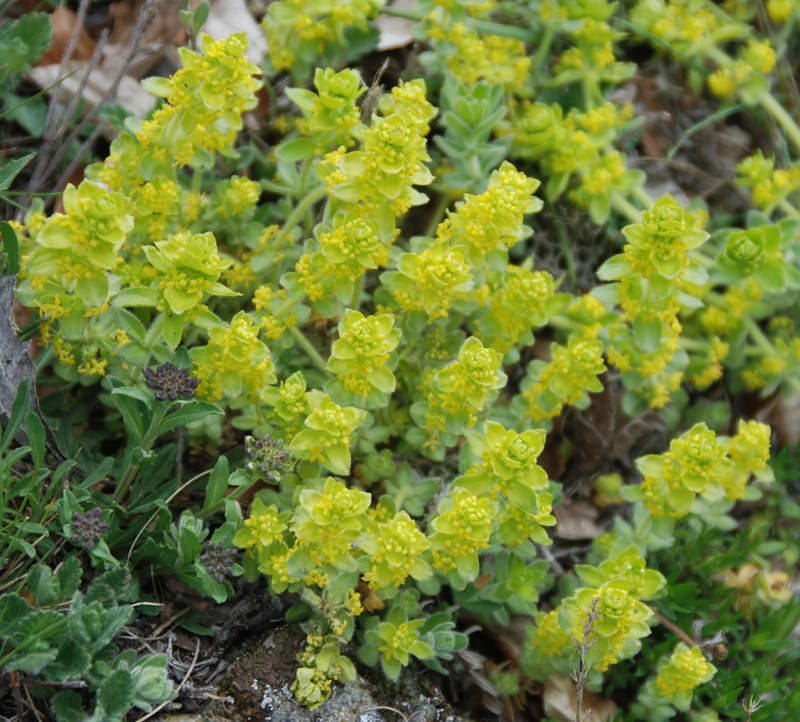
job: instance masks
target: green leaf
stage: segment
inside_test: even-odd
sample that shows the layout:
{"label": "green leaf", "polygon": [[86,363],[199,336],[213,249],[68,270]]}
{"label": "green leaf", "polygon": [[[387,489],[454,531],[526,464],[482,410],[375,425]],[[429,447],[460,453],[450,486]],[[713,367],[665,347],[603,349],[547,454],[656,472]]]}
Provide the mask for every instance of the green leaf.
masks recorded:
{"label": "green leaf", "polygon": [[174,314],[165,312],[164,319],[164,326],[163,331],[165,342],[169,348],[173,351],[177,348],[181,340],[183,332],[183,319],[181,314]]}
{"label": "green leaf", "polygon": [[315,151],[315,142],[310,138],[298,138],[279,145],[275,150],[276,158],[281,161],[295,162],[309,158],[313,156]]}
{"label": "green leaf", "polygon": [[82,696],[76,691],[67,689],[58,691],[53,697],[50,702],[50,711],[58,722],[82,722],[87,718],[82,707]]}
{"label": "green leaf", "polygon": [[286,569],[288,574],[294,578],[299,579],[305,576],[317,566],[312,556],[309,548],[301,548],[294,551],[286,562]]}
{"label": "green leaf", "polygon": [[19,243],[16,233],[8,222],[0,222],[0,233],[2,236],[3,248],[6,255],[6,273],[9,275],[14,275],[18,273],[20,269],[19,256]]}
{"label": "green leaf", "polygon": [[31,378],[26,378],[19,384],[14,402],[12,404],[10,413],[8,423],[2,436],[2,442],[0,445],[0,450],[5,451],[20,429],[22,425],[23,417],[29,408],[30,404],[30,396]]}
{"label": "green leaf", "polygon": [[43,675],[46,679],[61,680],[76,679],[82,677],[88,669],[92,658],[75,640],[67,640],[58,647],[57,657],[42,670]]}
{"label": "green leaf", "polygon": [[157,435],[169,432],[180,426],[184,426],[195,421],[202,419],[210,415],[218,415],[223,414],[223,410],[214,404],[203,401],[195,401],[185,405],[165,418],[158,427]]}
{"label": "green leaf", "polygon": [[33,153],[11,161],[6,164],[0,170],[0,191],[6,190],[11,184],[15,178],[35,156]]}
{"label": "green leaf", "polygon": [[137,387],[119,387],[112,390],[112,396],[125,396],[142,402],[148,407],[152,406],[154,402],[154,398],[152,394],[145,390]]}
{"label": "green leaf", "polygon": [[33,461],[35,467],[39,468],[43,467],[46,444],[45,433],[45,427],[39,416],[34,411],[29,410],[26,415],[26,431]]}
{"label": "green leaf", "polygon": [[623,254],[619,254],[610,258],[600,266],[596,273],[599,279],[605,281],[610,281],[619,279],[631,273],[632,271],[629,260]]}
{"label": "green leaf", "polygon": [[131,306],[136,307],[156,307],[159,299],[157,291],[152,288],[139,286],[125,289],[113,297],[110,303],[112,306],[123,307]]}
{"label": "green leaf", "polygon": [[206,487],[203,511],[205,511],[212,508],[221,502],[228,487],[230,475],[228,461],[225,456],[219,456],[213,469]]}
{"label": "green leaf", "polygon": [[141,80],[140,83],[141,87],[148,92],[162,98],[167,98],[171,92],[171,84],[169,78],[157,77],[149,77]]}
{"label": "green leaf", "polygon": [[128,670],[124,669],[116,669],[103,680],[97,692],[97,702],[98,710],[105,713],[104,718],[120,717],[129,711],[134,692],[134,683]]}
{"label": "green leaf", "polygon": [[13,592],[10,592],[0,595],[0,639],[5,639],[10,637],[12,633],[18,629],[19,622],[25,617],[30,610],[28,603],[20,596]]}
{"label": "green leaf", "polygon": [[762,287],[764,291],[775,293],[783,290],[786,284],[786,275],[782,262],[774,258],[768,258],[763,261],[755,271],[753,275],[755,281]]}
{"label": "green leaf", "polygon": [[119,394],[112,397],[115,406],[122,416],[124,424],[129,436],[128,442],[131,447],[140,443],[145,432],[144,425],[141,412],[135,400],[124,394]]}
{"label": "green leaf", "polygon": [[208,0],[202,0],[195,9],[192,21],[192,27],[195,37],[197,38],[203,26],[207,20],[210,12],[210,5]]}
{"label": "green leaf", "polygon": [[657,349],[662,337],[663,331],[662,322],[658,319],[647,320],[641,317],[637,317],[633,323],[633,328],[636,339],[640,346],[647,352],[652,352]]}

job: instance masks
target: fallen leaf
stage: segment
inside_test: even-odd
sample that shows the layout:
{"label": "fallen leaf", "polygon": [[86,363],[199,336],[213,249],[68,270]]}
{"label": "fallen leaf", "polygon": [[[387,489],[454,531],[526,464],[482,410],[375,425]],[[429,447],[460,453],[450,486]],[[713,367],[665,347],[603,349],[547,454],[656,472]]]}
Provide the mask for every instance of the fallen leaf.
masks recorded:
{"label": "fallen leaf", "polygon": [[557,520],[557,524],[554,529],[554,533],[558,538],[575,540],[584,539],[592,539],[605,533],[596,523],[599,513],[596,507],[591,503],[586,501],[564,498],[555,508],[553,513]]}
{"label": "fallen leaf", "polygon": [[[136,79],[144,78],[165,56],[172,54],[174,48],[185,44],[187,37],[186,31],[180,16],[181,3],[170,0],[160,0],[155,6],[152,20],[146,27],[136,54],[126,70],[126,75]],[[101,66],[106,72],[115,73],[124,59],[139,17],[146,0],[122,0],[109,6],[109,15],[106,24],[110,29],[109,40],[103,51]]]}
{"label": "fallen leaf", "polygon": [[[544,712],[546,716],[551,717],[562,722],[575,722],[577,694],[575,682],[569,677],[565,675],[553,675],[545,685],[543,695]],[[592,692],[585,690],[583,694],[583,712],[587,715],[583,719],[587,722],[611,722],[614,718],[618,709],[616,704],[612,701]]]}
{"label": "fallen leaf", "polygon": [[[377,51],[384,51],[404,47],[415,41],[410,32],[412,26],[416,24],[417,21],[381,14],[374,23],[380,32]],[[398,0],[390,5],[393,8],[401,10],[410,10],[415,4],[415,0]]]}
{"label": "fallen leaf", "polygon": [[[138,81],[128,76],[123,76],[117,92],[117,101],[128,110],[138,116],[144,116],[155,106],[156,98],[141,87]],[[82,92],[82,96],[88,109],[93,108],[101,102],[114,81],[115,75],[98,67],[93,70]],[[72,61],[67,64],[66,71],[69,77],[64,78],[60,85],[63,91],[71,95],[77,93],[88,64],[84,61]],[[30,72],[31,79],[41,88],[47,88],[59,79],[60,64],[52,64],[33,68]],[[118,132],[113,131],[112,139]]]}
{"label": "fallen leaf", "polygon": [[66,6],[56,6],[51,15],[51,20],[53,32],[49,48],[39,60],[37,65],[42,66],[59,63],[72,36],[78,33],[78,39],[71,57],[76,60],[88,60],[92,57],[96,46],[83,27],[79,27],[76,14]]}

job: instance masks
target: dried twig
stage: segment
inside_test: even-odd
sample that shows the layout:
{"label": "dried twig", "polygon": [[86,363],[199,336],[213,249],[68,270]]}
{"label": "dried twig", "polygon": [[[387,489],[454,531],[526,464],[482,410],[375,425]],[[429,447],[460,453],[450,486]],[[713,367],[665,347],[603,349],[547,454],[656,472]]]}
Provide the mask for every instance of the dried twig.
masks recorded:
{"label": "dried twig", "polygon": [[[94,121],[101,109],[116,98],[117,91],[122,80],[131,64],[136,53],[139,49],[141,40],[147,27],[153,20],[155,14],[154,7],[157,0],[147,0],[142,8],[131,38],[125,57],[120,65],[111,85],[95,107],[89,111],[68,136],[63,139],[59,149],[53,157],[47,168],[47,176],[55,171],[72,142],[78,137],[85,127]],[[60,186],[62,178],[59,182]]]}
{"label": "dried twig", "polygon": [[680,638],[684,642],[691,647],[698,646],[697,642],[693,639],[680,628],[672,622],[664,617],[660,612],[651,605],[650,607],[659,621],[661,623],[674,634]]}
{"label": "dried twig", "polygon": [[599,608],[601,597],[597,596],[592,599],[590,608],[583,621],[583,632],[582,639],[572,636],[573,645],[579,650],[579,667],[577,672],[573,671],[572,677],[576,684],[576,709],[575,722],[583,722],[588,716],[588,711],[584,715],[583,708],[583,698],[586,681],[586,653],[597,642],[596,623],[602,614]]}
{"label": "dried twig", "polygon": [[94,71],[102,57],[102,54],[109,37],[109,33],[108,29],[104,29],[100,37],[93,53],[68,106],[62,115],[61,120],[55,133],[56,138],[65,132],[70,121],[73,116],[92,73]]}
{"label": "dried twig", "polygon": [[[56,87],[46,115],[42,149],[38,157],[27,189],[31,194],[37,192],[47,176],[48,161],[58,136],[56,132],[56,124],[57,110],[60,100],[62,89],[60,83]],[[89,0],[81,0],[76,17],[76,31],[71,35],[60,61],[58,74],[58,78],[63,79],[66,72],[66,68],[74,53],[80,34],[79,30],[83,27],[89,4]]]}

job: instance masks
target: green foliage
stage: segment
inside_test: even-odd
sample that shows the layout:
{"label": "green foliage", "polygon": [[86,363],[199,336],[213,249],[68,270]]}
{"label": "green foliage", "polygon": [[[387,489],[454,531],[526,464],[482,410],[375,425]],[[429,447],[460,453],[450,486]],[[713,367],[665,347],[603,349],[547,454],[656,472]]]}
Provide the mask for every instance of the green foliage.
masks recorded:
{"label": "green foliage", "polygon": [[[510,625],[513,614],[531,618],[517,667],[493,677],[502,696],[512,697],[556,673],[574,673],[582,686],[626,693],[633,717],[662,720],[699,704],[730,717],[744,689],[766,698],[779,690],[768,665],[785,673],[797,655],[785,642],[799,614],[786,589],[800,556],[793,534],[800,507],[771,483],[769,426],[738,418],[736,393],[800,388],[800,348],[793,291],[800,287],[796,163],[787,148],[785,168],[758,153],[739,164],[739,183],[754,195],[746,229],[665,195],[654,201],[623,153],[638,122],[609,93],[636,70],[619,52],[630,33],[687,62],[690,84],[707,80],[713,94],[766,110],[799,148],[800,130],[771,94],[769,77],[777,55],[728,4],[643,0],[625,11],[607,0],[529,3],[417,2],[412,14],[425,78],[406,76],[387,92],[366,89],[356,68],[342,66],[374,43],[379,1],[282,0],[269,5],[264,25],[270,48],[269,74],[291,71],[290,107],[273,95],[267,154],[241,130],[262,86],[241,32],[219,41],[200,33],[209,4],[181,13],[193,47],[180,50],[183,67],[170,78],[148,78],[142,85],[164,101],[148,119],[129,118],[106,158],[64,191],[62,214],[34,204],[22,222],[2,222],[6,274],[19,273],[18,300],[33,316],[24,337],[38,333],[40,380],[53,391],[41,400],[54,432],[29,407],[31,380],[21,383],[1,440],[0,568],[0,663],[39,681],[82,681],[86,693],[64,688],[50,697],[57,720],[116,720],[172,696],[161,658],[118,651],[113,638],[132,621],[138,581],[166,575],[220,604],[235,595],[233,577],[267,578],[272,593],[298,595],[289,617],[303,617],[308,637],[292,692],[313,710],[356,674],[346,644],[393,681],[416,659],[441,674],[468,643],[462,611],[488,625]],[[565,568],[541,558],[563,489],[547,475],[565,469],[569,496],[596,475],[603,504],[627,502],[589,551],[569,548]],[[561,222],[568,203],[625,246],[577,274],[571,248],[585,239]],[[19,73],[40,50],[30,29],[47,17],[33,14],[0,38],[8,73]],[[747,665],[708,657],[706,644],[676,643],[656,622],[666,620],[688,630],[699,619],[704,637],[723,632]],[[561,231],[570,282],[535,266],[540,240],[529,223]],[[579,422],[603,442],[596,468],[585,448],[569,458]],[[0,168],[0,193],[7,190],[32,157],[22,155]],[[702,421],[706,401],[687,409],[713,383],[720,414]],[[582,296],[564,292],[584,284],[593,269],[602,284]],[[665,433],[621,441],[637,424]],[[786,485],[791,463],[779,456],[779,484]],[[69,461],[50,469],[53,443]],[[88,585],[79,558],[95,570]],[[27,445],[13,445],[24,425]],[[787,691],[786,711],[799,704]]]}
{"label": "green foliage", "polygon": [[171,699],[175,693],[167,677],[164,655],[137,658],[134,650],[119,651],[112,639],[133,619],[134,610],[130,603],[137,595],[125,570],[115,570],[98,577],[82,592],[78,590],[83,572],[77,557],[69,556],[54,574],[47,566],[38,566],[29,578],[26,591],[33,603],[13,592],[0,595],[0,662],[7,671],[19,671],[33,678],[48,681],[83,682],[90,695],[88,705],[81,695],[68,689],[57,692],[53,699],[52,711],[59,722],[76,719],[121,720],[133,706],[147,711],[151,705]]}

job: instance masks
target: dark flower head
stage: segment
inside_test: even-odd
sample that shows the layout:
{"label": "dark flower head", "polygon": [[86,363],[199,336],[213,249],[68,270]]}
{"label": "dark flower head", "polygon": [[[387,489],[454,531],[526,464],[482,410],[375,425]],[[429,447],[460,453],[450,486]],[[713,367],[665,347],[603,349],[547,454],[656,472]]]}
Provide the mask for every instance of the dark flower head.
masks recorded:
{"label": "dark flower head", "polygon": [[232,566],[236,561],[238,550],[234,548],[226,548],[223,543],[207,542],[205,546],[205,553],[201,556],[200,560],[206,567],[208,572],[217,582],[222,583],[227,578],[231,577],[233,572]]}
{"label": "dark flower head", "polygon": [[73,535],[71,538],[71,542],[76,545],[88,550],[92,549],[95,545],[101,539],[101,535],[108,530],[109,525],[101,521],[102,517],[102,511],[98,506],[83,513],[79,512],[74,512],[71,520]]}
{"label": "dark flower head", "polygon": [[190,369],[180,369],[172,363],[168,362],[158,367],[154,370],[144,368],[143,373],[148,387],[156,391],[155,398],[160,401],[170,400],[175,401],[180,396],[188,399],[193,397],[200,380],[190,376]]}
{"label": "dark flower head", "polygon": [[266,436],[259,440],[246,436],[245,441],[245,456],[248,460],[245,465],[247,471],[258,474],[261,478],[278,481],[281,475],[288,467],[289,453],[281,441],[273,440]]}

